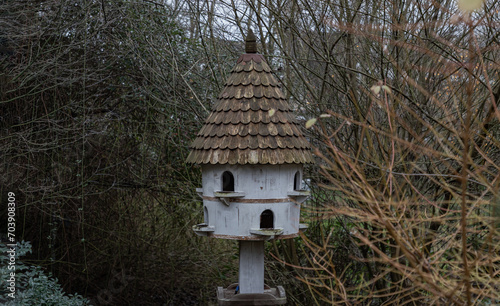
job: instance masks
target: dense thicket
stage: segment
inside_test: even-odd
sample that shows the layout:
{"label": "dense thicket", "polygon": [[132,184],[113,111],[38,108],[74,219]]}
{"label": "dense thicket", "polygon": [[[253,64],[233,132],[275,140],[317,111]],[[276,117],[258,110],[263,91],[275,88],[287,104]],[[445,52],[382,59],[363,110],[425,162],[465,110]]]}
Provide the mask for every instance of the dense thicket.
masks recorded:
{"label": "dense thicket", "polygon": [[1,101],[2,202],[7,200],[6,193],[12,191],[18,196],[18,238],[32,241],[35,252],[33,260],[53,271],[70,291],[77,290],[102,303],[107,301],[115,303],[140,296],[143,301],[178,299],[184,295],[195,301],[204,296],[198,292],[204,281],[192,278],[193,265],[201,265],[202,255],[192,253],[197,244],[189,230],[198,212],[194,190],[198,181],[199,172],[184,166],[188,144],[198,130],[200,121],[210,104],[217,78],[206,65],[199,42],[189,38],[178,19],[175,10],[164,5],[123,1],[10,1],[1,3]]}
{"label": "dense thicket", "polygon": [[480,2],[475,13],[457,9],[455,2],[424,3],[420,1],[260,1],[252,2],[255,12],[266,12],[261,29],[270,34],[264,43],[279,49],[286,68],[283,82],[300,107],[314,117],[311,138],[316,147],[320,172],[312,178],[317,184],[310,213],[319,219],[306,235],[308,248],[292,262],[297,266],[312,265],[317,271],[305,270],[299,277],[308,283],[318,302],[346,304],[359,302],[369,304],[470,304],[497,303],[499,283],[497,215],[498,206],[500,149],[498,139],[500,132],[498,101],[500,95],[498,31],[499,1]]}
{"label": "dense thicket", "polygon": [[268,245],[267,279],[272,284],[285,285],[290,302],[306,305],[317,303],[410,304],[477,304],[498,302],[499,279],[498,214],[500,147],[499,76],[499,1],[488,0],[472,14],[458,10],[454,1],[426,2],[417,0],[371,1],[248,0],[244,1],[143,1],[48,0],[44,1],[0,1],[0,185],[3,216],[7,191],[16,192],[18,205],[18,237],[32,241],[34,248],[33,261],[53,271],[70,291],[79,291],[99,304],[120,304],[137,299],[144,303],[204,304],[215,296],[214,285],[227,285],[236,280],[234,244],[193,237],[190,227],[200,219],[200,206],[194,190],[200,183],[199,171],[183,164],[189,144],[200,127],[237,56],[243,52],[242,38],[250,26],[260,39],[260,49],[275,70],[295,111],[303,119],[318,119],[306,132],[317,153],[319,163],[310,169],[312,197],[304,213],[311,226],[302,239],[276,241]]}

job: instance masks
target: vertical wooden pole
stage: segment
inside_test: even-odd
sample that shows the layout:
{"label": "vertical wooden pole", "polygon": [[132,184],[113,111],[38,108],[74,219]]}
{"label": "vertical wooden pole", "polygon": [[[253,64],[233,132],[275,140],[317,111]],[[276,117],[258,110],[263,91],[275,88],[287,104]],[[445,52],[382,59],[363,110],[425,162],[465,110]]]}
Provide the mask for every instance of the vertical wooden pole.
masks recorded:
{"label": "vertical wooden pole", "polygon": [[264,293],[264,241],[240,241],[239,272],[239,293]]}

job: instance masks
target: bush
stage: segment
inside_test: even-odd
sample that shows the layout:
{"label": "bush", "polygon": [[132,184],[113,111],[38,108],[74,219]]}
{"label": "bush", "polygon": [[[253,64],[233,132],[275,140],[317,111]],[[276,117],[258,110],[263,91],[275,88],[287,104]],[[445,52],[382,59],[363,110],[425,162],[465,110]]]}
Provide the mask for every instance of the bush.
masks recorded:
{"label": "bush", "polygon": [[39,266],[27,265],[18,259],[21,257],[33,251],[30,242],[26,242],[22,241],[17,243],[16,252],[16,271],[15,269],[16,285],[15,298],[7,296],[10,292],[5,285],[12,270],[9,270],[7,264],[10,258],[7,252],[10,248],[4,243],[0,243],[0,277],[2,285],[0,289],[0,304],[5,305],[89,305],[90,301],[77,294],[74,295],[70,294],[66,295],[58,282],[57,278],[54,278],[49,272],[48,276]]}

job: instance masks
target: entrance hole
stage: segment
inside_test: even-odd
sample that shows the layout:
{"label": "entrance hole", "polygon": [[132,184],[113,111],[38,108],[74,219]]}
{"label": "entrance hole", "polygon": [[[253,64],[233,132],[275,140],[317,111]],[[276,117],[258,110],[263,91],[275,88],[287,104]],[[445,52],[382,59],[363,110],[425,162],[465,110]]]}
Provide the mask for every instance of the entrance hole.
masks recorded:
{"label": "entrance hole", "polygon": [[260,217],[260,228],[263,229],[273,229],[274,227],[274,215],[272,211],[270,210],[267,210],[263,211]]}

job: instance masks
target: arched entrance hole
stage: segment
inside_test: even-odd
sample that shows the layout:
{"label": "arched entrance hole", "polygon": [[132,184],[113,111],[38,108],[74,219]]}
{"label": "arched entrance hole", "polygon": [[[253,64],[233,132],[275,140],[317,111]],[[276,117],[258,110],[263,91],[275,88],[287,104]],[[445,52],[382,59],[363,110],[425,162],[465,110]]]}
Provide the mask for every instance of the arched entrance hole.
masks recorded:
{"label": "arched entrance hole", "polygon": [[206,206],[204,206],[204,223],[208,225],[209,225],[209,217],[208,210]]}
{"label": "arched entrance hole", "polygon": [[232,173],[228,171],[224,171],[222,175],[222,191],[230,192],[235,190],[234,185],[234,177]]}
{"label": "arched entrance hole", "polygon": [[263,229],[273,229],[274,227],[274,215],[272,211],[270,210],[266,210],[262,212],[260,218],[260,228]]}
{"label": "arched entrance hole", "polygon": [[294,190],[300,190],[301,188],[301,175],[300,171],[298,171],[295,173],[294,180]]}

